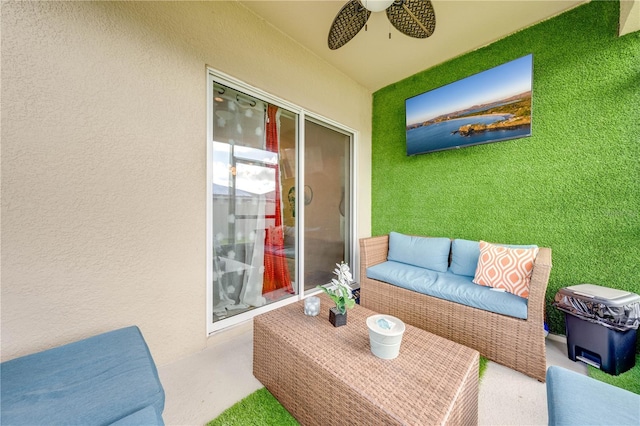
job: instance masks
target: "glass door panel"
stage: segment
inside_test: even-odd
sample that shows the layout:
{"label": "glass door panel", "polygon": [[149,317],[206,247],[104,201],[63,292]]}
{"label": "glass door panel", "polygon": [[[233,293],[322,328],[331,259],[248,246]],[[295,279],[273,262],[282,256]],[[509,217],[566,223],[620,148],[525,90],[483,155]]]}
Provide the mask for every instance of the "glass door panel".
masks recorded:
{"label": "glass door panel", "polygon": [[[282,189],[286,149],[292,150],[295,159],[295,141],[297,125],[297,115],[225,86],[215,83],[213,96],[212,189],[212,228],[213,254],[212,270],[213,300],[213,322],[217,321],[296,295],[295,274],[295,238],[286,238],[285,216],[287,199]],[[295,162],[286,164],[292,177],[295,181]]]}
{"label": "glass door panel", "polygon": [[330,282],[335,265],[341,261],[350,262],[350,193],[350,168],[351,136],[308,119],[305,121],[304,156],[304,189],[300,194],[300,204],[304,204],[304,282],[305,290],[313,290],[316,286]]}

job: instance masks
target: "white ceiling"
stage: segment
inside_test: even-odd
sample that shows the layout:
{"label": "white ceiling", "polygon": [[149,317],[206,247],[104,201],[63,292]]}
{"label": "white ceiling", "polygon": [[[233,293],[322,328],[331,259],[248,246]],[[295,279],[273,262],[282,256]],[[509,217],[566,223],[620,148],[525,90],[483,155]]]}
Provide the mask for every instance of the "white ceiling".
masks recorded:
{"label": "white ceiling", "polygon": [[367,25],[367,31],[362,30],[344,46],[333,51],[328,48],[327,41],[329,29],[336,15],[347,0],[335,1],[302,0],[292,1],[256,0],[238,0],[244,5],[279,30],[359,83],[372,91],[376,90],[440,63],[493,42],[503,37],[540,21],[554,16],[589,0],[432,0],[436,18],[436,29],[431,37],[424,39],[411,38],[397,31],[389,22],[384,12],[372,13]]}

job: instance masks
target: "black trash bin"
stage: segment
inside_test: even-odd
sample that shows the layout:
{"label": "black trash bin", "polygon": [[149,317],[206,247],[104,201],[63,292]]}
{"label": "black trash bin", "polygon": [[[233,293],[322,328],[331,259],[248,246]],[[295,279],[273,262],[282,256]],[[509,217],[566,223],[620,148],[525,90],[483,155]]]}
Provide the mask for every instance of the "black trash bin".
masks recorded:
{"label": "black trash bin", "polygon": [[573,361],[580,360],[613,375],[618,375],[635,366],[635,353],[637,337],[637,330],[640,324],[640,296],[634,293],[590,284],[581,284],[560,289],[555,296],[554,306],[565,312],[565,319],[568,356]]}

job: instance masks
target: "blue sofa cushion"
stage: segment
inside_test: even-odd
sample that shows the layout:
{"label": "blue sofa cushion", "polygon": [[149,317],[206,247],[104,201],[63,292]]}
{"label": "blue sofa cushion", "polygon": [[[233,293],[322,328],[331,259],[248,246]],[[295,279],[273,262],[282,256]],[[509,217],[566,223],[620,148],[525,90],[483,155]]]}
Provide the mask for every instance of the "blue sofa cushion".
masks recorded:
{"label": "blue sofa cushion", "polygon": [[450,238],[438,238],[418,237],[405,235],[394,232],[389,233],[389,248],[387,256],[388,260],[429,269],[440,272],[446,272],[448,267],[449,255],[451,244]]}
{"label": "blue sofa cushion", "polygon": [[527,319],[527,300],[507,292],[501,292],[495,291],[490,288],[472,283],[472,278],[447,272],[439,272],[415,266],[392,261],[388,261],[367,268],[366,273],[367,277],[398,286],[410,290],[480,309],[521,319]]}
{"label": "blue sofa cushion", "polygon": [[549,426],[563,425],[640,425],[640,395],[630,392],[558,366],[552,366],[547,369],[546,382]]}
{"label": "blue sofa cushion", "polygon": [[[476,272],[480,252],[479,241],[473,241],[461,239],[453,239],[451,247],[451,264],[449,270],[452,273],[465,276],[474,277]],[[537,248],[537,245],[521,245],[499,244],[494,244],[510,248],[520,248],[524,249]]]}
{"label": "blue sofa cushion", "polygon": [[473,277],[475,274],[480,253],[479,242],[460,239],[455,239],[452,241],[451,256],[451,264],[449,271],[454,274]]}
{"label": "blue sofa cushion", "polygon": [[1,363],[1,406],[0,423],[4,425],[83,424],[110,424],[151,406],[160,420],[164,406],[165,396],[153,359],[138,327],[132,326],[99,335],[52,349]]}

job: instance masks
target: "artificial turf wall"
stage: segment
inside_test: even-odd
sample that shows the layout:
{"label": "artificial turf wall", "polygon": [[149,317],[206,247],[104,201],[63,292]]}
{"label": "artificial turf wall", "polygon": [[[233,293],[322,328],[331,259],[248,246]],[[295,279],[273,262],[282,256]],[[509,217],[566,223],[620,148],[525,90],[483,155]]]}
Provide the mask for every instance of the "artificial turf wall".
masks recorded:
{"label": "artificial turf wall", "polygon": [[[490,45],[417,74],[375,92],[373,98],[372,177],[372,235],[381,235],[390,231],[518,244],[535,244],[553,249],[553,266],[546,299],[547,320],[552,332],[564,334],[564,316],[550,305],[558,288],[581,283],[591,283],[640,293],[640,32],[618,37],[619,2],[594,1],[509,36]],[[533,52],[533,117],[531,137],[409,157],[405,153],[405,99],[523,56]]]}

